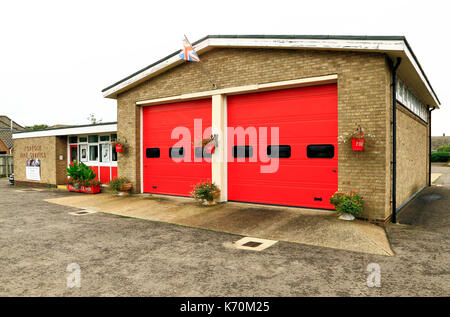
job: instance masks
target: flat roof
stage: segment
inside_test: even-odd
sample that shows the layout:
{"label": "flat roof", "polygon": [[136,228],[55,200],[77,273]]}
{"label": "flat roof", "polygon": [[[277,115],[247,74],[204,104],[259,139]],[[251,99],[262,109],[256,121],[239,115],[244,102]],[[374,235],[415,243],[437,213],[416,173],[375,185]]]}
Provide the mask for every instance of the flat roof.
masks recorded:
{"label": "flat roof", "polygon": [[85,134],[105,133],[112,132],[117,132],[117,122],[107,122],[103,123],[80,125],[66,126],[62,127],[42,129],[43,130],[13,132],[13,139],[17,139],[37,137],[54,136],[74,135]]}
{"label": "flat roof", "polygon": [[[404,36],[359,36],[337,35],[208,35],[192,43],[195,50],[199,53],[215,47],[244,47],[251,48],[255,47],[272,48],[313,49],[339,50],[356,51],[376,51],[385,53],[394,60],[399,56],[408,63],[401,63],[399,71],[403,71],[409,75],[414,74],[413,80],[421,82],[420,86],[428,93],[430,98],[426,98],[426,102],[431,106],[439,107],[440,102],[431,84],[417,58],[413,52],[408,42]],[[109,98],[116,98],[118,94],[131,88],[144,81],[184,62],[177,56],[182,50],[178,50],[105,88],[102,91],[104,97]]]}

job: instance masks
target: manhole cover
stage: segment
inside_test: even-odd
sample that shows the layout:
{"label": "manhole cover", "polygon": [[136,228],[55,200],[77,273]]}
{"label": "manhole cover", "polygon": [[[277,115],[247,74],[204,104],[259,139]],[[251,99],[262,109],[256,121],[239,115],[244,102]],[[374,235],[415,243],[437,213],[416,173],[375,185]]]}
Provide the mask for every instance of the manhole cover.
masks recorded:
{"label": "manhole cover", "polygon": [[262,243],[258,242],[250,241],[244,244],[243,245],[243,246],[252,247],[256,247],[262,245]]}
{"label": "manhole cover", "polygon": [[255,251],[261,251],[271,246],[277,242],[277,241],[251,237],[244,237],[234,243],[234,247],[238,249],[248,250]]}
{"label": "manhole cover", "polygon": [[73,212],[69,212],[69,214],[77,216],[78,215],[83,215],[95,213],[97,211],[90,210],[84,209],[86,210],[82,210]]}
{"label": "manhole cover", "polygon": [[433,193],[434,194],[428,194],[420,196],[419,199],[425,201],[429,201],[438,200],[442,199],[442,195]]}

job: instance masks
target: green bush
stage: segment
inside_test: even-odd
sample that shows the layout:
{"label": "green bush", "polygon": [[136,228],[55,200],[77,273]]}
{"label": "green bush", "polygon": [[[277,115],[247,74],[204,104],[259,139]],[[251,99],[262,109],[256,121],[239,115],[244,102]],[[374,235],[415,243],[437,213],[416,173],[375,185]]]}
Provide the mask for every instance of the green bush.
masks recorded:
{"label": "green bush", "polygon": [[444,145],[437,148],[437,152],[450,152],[450,144],[446,144],[448,145]]}
{"label": "green bush", "polygon": [[349,193],[338,191],[330,198],[330,204],[334,205],[336,210],[339,214],[348,213],[356,216],[363,212],[363,201],[364,200],[362,196],[358,195],[356,191],[350,191]]}
{"label": "green bush", "polygon": [[450,152],[432,152],[431,155],[431,161],[434,162],[446,162],[450,160]]}
{"label": "green bush", "polygon": [[85,186],[98,185],[101,183],[95,180],[96,176],[92,168],[88,166],[81,162],[72,161],[69,166],[66,170],[68,178],[68,183],[76,187]]}

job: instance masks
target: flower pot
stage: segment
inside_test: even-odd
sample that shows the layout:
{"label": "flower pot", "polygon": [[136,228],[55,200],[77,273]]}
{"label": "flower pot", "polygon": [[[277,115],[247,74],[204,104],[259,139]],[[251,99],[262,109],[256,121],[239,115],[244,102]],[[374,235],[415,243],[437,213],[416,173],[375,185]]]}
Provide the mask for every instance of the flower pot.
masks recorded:
{"label": "flower pot", "polygon": [[220,194],[220,190],[216,190],[213,195],[214,200],[215,199],[219,198]]}
{"label": "flower pot", "polygon": [[93,185],[89,186],[81,186],[80,191],[80,192],[92,194],[95,194],[100,192],[100,185]]}
{"label": "flower pot", "polygon": [[364,139],[365,138],[352,138],[352,150],[355,151],[363,151]]}
{"label": "flower pot", "polygon": [[125,184],[121,184],[120,187],[120,191],[122,192],[126,192],[130,191],[132,187],[132,183],[123,183]]}
{"label": "flower pot", "polygon": [[338,219],[347,221],[351,221],[355,219],[355,217],[351,214],[347,213],[343,213]]}
{"label": "flower pot", "polygon": [[80,192],[80,188],[79,186],[75,186],[71,184],[68,184],[67,187],[68,191],[75,192]]}
{"label": "flower pot", "polygon": [[123,150],[123,145],[121,144],[116,144],[115,149],[116,147],[116,152],[117,152],[121,153]]}
{"label": "flower pot", "polygon": [[99,193],[100,191],[100,185],[82,186],[77,187],[70,184],[68,184],[68,191],[85,193],[94,194]]}

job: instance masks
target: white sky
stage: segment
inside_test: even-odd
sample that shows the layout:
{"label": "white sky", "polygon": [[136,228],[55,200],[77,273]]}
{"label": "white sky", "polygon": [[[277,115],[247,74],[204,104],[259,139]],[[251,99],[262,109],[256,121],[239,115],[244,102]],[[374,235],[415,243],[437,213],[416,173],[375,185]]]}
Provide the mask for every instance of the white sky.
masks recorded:
{"label": "white sky", "polygon": [[441,109],[433,111],[432,126],[432,135],[450,135],[450,90],[447,81],[449,70],[449,7],[446,1],[335,1],[268,1],[264,0],[252,1],[235,0],[217,1],[102,1],[98,0],[84,1],[17,1],[0,1],[0,113],[9,116],[22,125],[43,124],[86,124],[88,116],[91,112],[104,121],[116,121],[116,101],[102,98],[102,89],[180,48],[182,35],[186,34],[192,42],[210,34],[285,34],[344,35],[405,35],[442,103]]}

